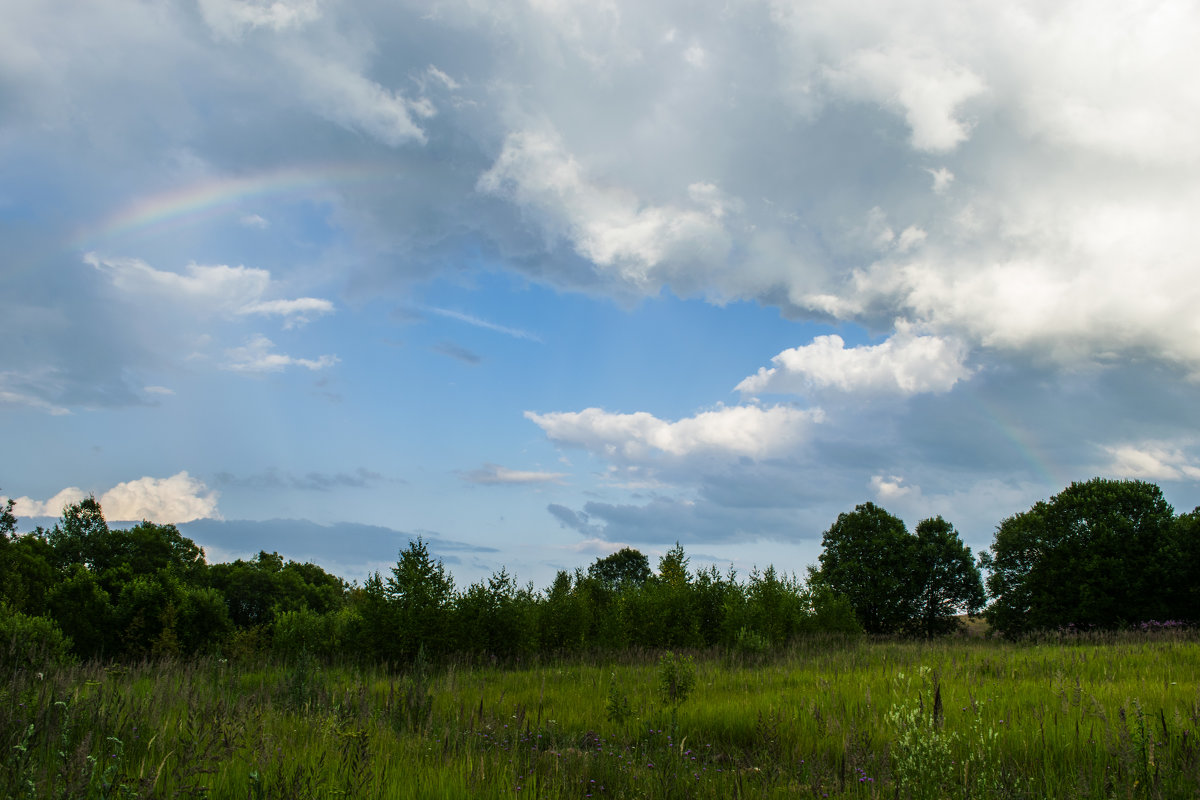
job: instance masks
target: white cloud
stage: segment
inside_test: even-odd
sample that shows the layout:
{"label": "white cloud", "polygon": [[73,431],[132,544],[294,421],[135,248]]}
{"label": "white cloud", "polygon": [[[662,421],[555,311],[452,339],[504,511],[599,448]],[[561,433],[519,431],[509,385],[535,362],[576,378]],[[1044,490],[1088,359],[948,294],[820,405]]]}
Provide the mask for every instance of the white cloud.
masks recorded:
{"label": "white cloud", "polygon": [[144,386],[143,390],[147,393],[162,396],[172,396],[176,394],[175,391],[167,387],[155,385]]}
{"label": "white cloud", "polygon": [[106,275],[117,289],[128,293],[193,303],[214,309],[234,310],[261,297],[270,285],[270,274],[267,270],[222,265],[206,266],[194,264],[186,265],[184,274],[155,269],[142,260],[131,258],[111,258],[89,253],[84,258],[85,262]]}
{"label": "white cloud", "polygon": [[301,26],[316,21],[321,16],[320,5],[316,0],[199,0],[200,9],[205,21],[215,33],[226,38],[237,39],[248,31],[258,28],[265,28],[275,31],[280,31]]}
{"label": "white cloud", "polygon": [[338,125],[367,134],[382,143],[394,147],[409,142],[424,143],[427,136],[413,117],[429,118],[436,114],[431,101],[423,98],[411,100],[361,74],[355,67],[333,60],[317,58],[307,49],[288,50],[287,60],[301,79],[292,88],[307,100],[317,113]]}
{"label": "white cloud", "polygon": [[[145,477],[119,484],[97,496],[106,519],[110,521],[139,521],[144,519],[161,524],[176,524],[203,518],[220,518],[217,506],[218,493],[210,490],[203,482],[190,476],[185,470],[166,478]],[[28,497],[15,498],[14,512],[20,516],[33,517],[58,517],[65,506],[79,502],[87,497],[88,493],[76,487],[68,487],[45,501],[38,501]]]}
{"label": "white cloud", "polygon": [[90,252],[84,258],[85,262],[107,276],[116,288],[132,296],[150,297],[167,302],[183,303],[202,313],[279,316],[285,318],[285,327],[289,328],[306,323],[314,316],[333,312],[333,304],[328,300],[309,297],[293,299],[262,299],[273,287],[270,271],[240,266],[188,264],[183,274],[156,269],[140,259],[103,257]]}
{"label": "white cloud", "polygon": [[258,374],[281,371],[290,366],[299,366],[314,371],[327,368],[336,365],[341,360],[335,355],[322,355],[315,359],[299,358],[274,352],[275,344],[264,336],[258,335],[253,337],[243,346],[230,349],[226,351],[227,362],[222,366],[229,371]]}
{"label": "white cloud", "polygon": [[911,495],[920,496],[920,487],[904,485],[904,478],[897,476],[891,476],[873,475],[870,481],[870,486],[877,499],[882,503],[893,501]]}
{"label": "white cloud", "polygon": [[763,459],[787,454],[806,440],[811,424],[822,422],[823,414],[819,409],[803,410],[785,406],[765,408],[754,406],[733,406],[700,413],[695,416],[672,422],[662,420],[646,412],[627,414],[610,413],[598,408],[590,408],[579,412],[525,413],[526,417],[544,430],[549,438],[559,444],[583,448],[603,457],[625,461],[645,461],[664,456],[678,458],[701,456]]}
{"label": "white cloud", "polygon": [[960,115],[960,106],[986,89],[983,80],[966,66],[952,61],[944,54],[919,53],[897,48],[859,50],[826,72],[831,85],[850,93],[901,110],[910,129],[912,146],[919,151],[947,152],[969,138],[971,125]]}
{"label": "white cloud", "polygon": [[289,300],[278,300],[262,301],[249,304],[238,309],[237,314],[255,314],[269,316],[280,316],[285,318],[284,328],[288,329],[305,324],[315,316],[331,313],[335,309],[331,301],[318,298],[305,297]]}
{"label": "white cloud", "polygon": [[242,216],[238,222],[245,227],[264,230],[270,227],[270,221],[258,214],[248,214]]}
{"label": "white cloud", "polygon": [[915,335],[902,327],[900,332],[878,345],[866,345],[848,348],[839,335],[816,336],[811,344],[786,350],[773,357],[773,368],[763,368],[737,385],[736,390],[748,395],[768,393],[805,393],[814,389],[833,389],[838,391],[910,395],[929,392],[947,392],[958,382],[970,376],[971,370],[965,364],[967,348],[960,342],[935,336]]}
{"label": "white cloud", "polygon": [[955,176],[951,171],[944,167],[940,167],[935,169],[926,169],[933,179],[933,191],[937,194],[942,194],[946,192],[954,180]]}
{"label": "white cloud", "polygon": [[27,407],[47,412],[55,416],[62,416],[71,414],[70,409],[49,402],[39,397],[27,393],[0,388],[0,404],[6,405]]}
{"label": "white cloud", "polygon": [[486,485],[521,485],[555,483],[561,483],[566,473],[515,470],[495,464],[489,463],[478,469],[463,473],[460,477],[467,482]]}
{"label": "white cloud", "polygon": [[1177,447],[1162,442],[1145,442],[1137,444],[1128,444],[1103,447],[1112,458],[1105,471],[1120,478],[1154,481],[1200,480],[1200,464]]}
{"label": "white cloud", "polygon": [[722,200],[719,189],[711,183],[694,182],[687,187],[691,208],[668,204],[649,204],[627,189],[592,181],[585,166],[568,152],[560,136],[551,129],[529,129],[510,134],[493,166],[479,178],[478,188],[484,192],[505,197],[536,213],[551,236],[566,238],[580,255],[626,282],[651,290],[670,272],[663,263],[669,260],[688,260],[690,270],[720,260],[729,250],[729,238],[721,219],[734,203]]}

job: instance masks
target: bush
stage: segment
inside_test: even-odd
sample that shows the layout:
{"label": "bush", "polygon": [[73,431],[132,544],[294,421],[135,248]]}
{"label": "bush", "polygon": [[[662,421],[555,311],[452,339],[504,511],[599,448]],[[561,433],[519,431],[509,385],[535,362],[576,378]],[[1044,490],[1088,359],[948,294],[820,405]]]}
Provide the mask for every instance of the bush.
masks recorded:
{"label": "bush", "polygon": [[34,668],[67,663],[73,660],[71,639],[65,635],[52,618],[40,616],[31,616],[12,610],[5,604],[0,604],[0,658],[7,669],[20,668]]}

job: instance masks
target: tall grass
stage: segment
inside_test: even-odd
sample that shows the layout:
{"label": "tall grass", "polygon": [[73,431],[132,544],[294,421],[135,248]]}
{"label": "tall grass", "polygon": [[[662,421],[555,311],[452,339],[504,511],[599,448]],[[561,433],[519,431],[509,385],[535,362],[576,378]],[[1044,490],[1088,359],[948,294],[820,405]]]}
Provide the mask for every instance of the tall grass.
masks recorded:
{"label": "tall grass", "polygon": [[322,663],[304,655],[285,663],[208,661],[8,667],[0,673],[0,796],[17,798],[196,797],[231,798],[647,797],[1178,798],[1200,796],[1200,758],[1194,741],[1200,721],[1200,648],[1193,634],[1169,632],[1014,643],[962,638],[936,641],[804,640],[782,653],[752,657],[697,652],[692,693],[679,703],[663,699],[660,654],[618,654],[508,666],[419,663],[403,671]]}

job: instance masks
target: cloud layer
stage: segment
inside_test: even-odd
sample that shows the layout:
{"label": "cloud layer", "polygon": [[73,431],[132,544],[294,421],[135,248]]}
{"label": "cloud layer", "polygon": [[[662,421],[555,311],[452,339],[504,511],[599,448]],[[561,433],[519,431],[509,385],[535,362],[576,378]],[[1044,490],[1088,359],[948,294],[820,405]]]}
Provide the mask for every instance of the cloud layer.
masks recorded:
{"label": "cloud layer", "polygon": [[804,440],[811,425],[820,422],[823,416],[820,410],[805,410],[784,406],[765,408],[754,406],[734,406],[705,412],[673,422],[662,420],[646,412],[622,414],[591,408],[578,412],[526,413],[526,417],[544,430],[552,441],[566,446],[583,448],[603,456],[628,462],[653,462],[661,457],[666,459],[710,456],[722,459],[752,458],[761,459],[790,452]]}
{"label": "cloud layer", "polygon": [[[121,483],[95,496],[108,521],[136,521],[147,520],[160,524],[172,524],[188,522],[199,519],[220,517],[217,505],[218,493],[210,490],[203,482],[183,471],[166,478],[145,477]],[[66,506],[77,503],[86,498],[89,493],[77,487],[67,487],[45,501],[38,501],[28,497],[15,498],[14,513],[23,517],[59,517]]]}

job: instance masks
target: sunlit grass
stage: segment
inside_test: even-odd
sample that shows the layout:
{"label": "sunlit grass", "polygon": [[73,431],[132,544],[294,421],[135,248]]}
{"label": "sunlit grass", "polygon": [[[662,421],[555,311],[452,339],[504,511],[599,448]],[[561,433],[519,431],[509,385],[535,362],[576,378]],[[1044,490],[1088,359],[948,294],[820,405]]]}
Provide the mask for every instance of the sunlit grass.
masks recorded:
{"label": "sunlit grass", "polygon": [[[107,668],[94,664],[36,671],[9,669],[0,692],[0,746],[4,747],[3,797],[586,797],[906,797],[918,784],[896,786],[897,758],[918,758],[917,775],[945,774],[936,797],[1196,797],[1200,774],[1195,734],[1200,718],[1200,649],[1194,636],[1175,632],[1015,644],[983,639],[948,639],[931,642],[848,640],[805,641],[777,655],[747,660],[719,653],[697,654],[695,689],[674,715],[658,695],[657,654],[628,654],[505,666],[453,664],[397,672],[301,659],[288,664],[227,663],[217,660]],[[938,745],[927,752],[900,749],[894,710],[915,708],[919,741]],[[983,749],[995,780],[985,792],[972,783]],[[613,693],[628,703],[623,719],[609,718]]]}

